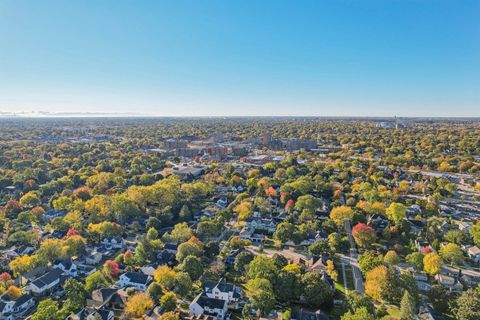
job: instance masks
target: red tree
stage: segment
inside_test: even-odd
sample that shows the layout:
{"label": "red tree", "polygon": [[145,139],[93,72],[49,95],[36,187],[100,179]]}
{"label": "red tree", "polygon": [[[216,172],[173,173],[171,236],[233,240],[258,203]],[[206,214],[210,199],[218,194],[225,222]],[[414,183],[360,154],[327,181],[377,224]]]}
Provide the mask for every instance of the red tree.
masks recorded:
{"label": "red tree", "polygon": [[293,209],[295,205],[295,201],[291,199],[289,200],[288,200],[285,206],[285,210],[289,212],[291,212]]}
{"label": "red tree", "polygon": [[70,227],[72,228],[69,228],[65,236],[65,238],[68,238],[74,235],[79,235],[79,233],[74,227]]}
{"label": "red tree", "polygon": [[431,246],[425,246],[424,248],[423,246],[422,253],[422,254],[427,255],[427,254],[432,252],[431,248],[429,247]]}
{"label": "red tree", "polygon": [[277,192],[271,185],[269,188],[265,190],[266,195],[272,197],[273,197],[277,196]]}
{"label": "red tree", "polygon": [[281,192],[280,195],[280,201],[281,203],[285,203],[289,197],[289,194],[286,192]]}
{"label": "red tree", "polygon": [[117,262],[113,260],[108,260],[104,263],[103,267],[103,271],[106,276],[110,278],[115,278],[118,276],[119,272],[119,266]]}
{"label": "red tree", "polygon": [[376,239],[376,237],[375,230],[369,226],[363,223],[358,223],[360,224],[355,225],[352,230],[352,234],[357,244],[362,247],[367,247],[373,243]]}

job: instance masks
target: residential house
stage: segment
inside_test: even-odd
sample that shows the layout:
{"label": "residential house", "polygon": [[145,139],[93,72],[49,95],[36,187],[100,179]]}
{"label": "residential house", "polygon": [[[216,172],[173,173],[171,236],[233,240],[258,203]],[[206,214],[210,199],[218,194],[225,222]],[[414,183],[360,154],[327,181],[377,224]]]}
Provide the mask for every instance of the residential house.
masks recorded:
{"label": "residential house", "polygon": [[235,309],[238,303],[242,296],[241,289],[233,284],[227,283],[222,281],[222,279],[218,281],[206,281],[204,285],[204,292],[209,298],[213,298],[226,300],[228,304],[234,304]]}
{"label": "residential house", "polygon": [[377,233],[378,234],[382,233],[384,229],[390,225],[390,222],[383,216],[379,214],[374,214],[370,216],[367,222],[367,223],[370,227],[374,228]]}
{"label": "residential house", "polygon": [[235,260],[239,253],[240,253],[244,250],[238,249],[234,249],[226,256],[225,260],[225,264],[228,266],[233,266],[235,262]]}
{"label": "residential house", "polygon": [[95,250],[89,254],[85,257],[85,263],[88,265],[97,265],[102,261],[103,255],[102,253],[96,250]]}
{"label": "residential house", "polygon": [[173,265],[175,261],[176,257],[176,254],[171,252],[172,251],[166,250],[165,249],[158,253],[157,258],[158,263],[161,264]]}
{"label": "residential house", "polygon": [[35,279],[29,283],[25,287],[27,291],[31,291],[33,294],[40,295],[48,293],[51,293],[62,284],[65,279],[62,275],[64,273],[62,269],[55,268]]}
{"label": "residential house", "polygon": [[312,272],[322,273],[326,270],[327,260],[329,260],[329,258],[328,257],[320,256],[313,256],[311,260],[309,262],[310,268],[309,266],[309,271]]}
{"label": "residential house", "polygon": [[58,260],[53,263],[53,267],[56,268],[63,270],[63,274],[73,277],[77,277],[77,265],[73,262],[71,258],[68,258],[64,259]]}
{"label": "residential house", "polygon": [[126,272],[119,277],[119,281],[116,283],[121,287],[133,287],[140,291],[144,291],[146,290],[149,283],[151,282],[152,278],[149,276],[142,273],[136,272]]}
{"label": "residential house", "polygon": [[176,254],[178,249],[178,244],[174,243],[166,243],[164,246],[164,250],[174,254]]}
{"label": "residential house", "polygon": [[435,320],[437,319],[433,314],[429,307],[425,306],[427,305],[422,304],[421,306],[420,304],[419,310],[417,314],[414,318],[416,320]]}
{"label": "residential house", "polygon": [[40,266],[42,267],[38,267],[24,274],[22,274],[19,278],[19,285],[24,285],[36,279],[47,272],[48,270],[48,268],[44,266]]}
{"label": "residential house", "polygon": [[19,319],[31,309],[35,304],[33,298],[30,294],[26,293],[14,300],[10,299],[9,297],[5,295],[0,298],[0,320],[8,320]]}
{"label": "residential house", "polygon": [[121,237],[106,237],[102,239],[100,243],[105,246],[108,250],[117,249],[123,249],[125,246],[125,240]]}
{"label": "residential house", "polygon": [[86,307],[76,314],[70,315],[65,319],[68,320],[111,320],[115,319],[115,316],[113,312],[109,310],[104,309],[103,307],[99,308],[100,309],[90,307]]}
{"label": "residential house", "polygon": [[125,304],[128,298],[128,294],[125,290],[107,287],[94,290],[91,295],[91,299],[87,299],[87,306],[97,308],[101,307],[105,310],[111,311],[116,317],[120,317],[123,313]]}
{"label": "residential house", "polygon": [[316,312],[306,310],[302,308],[296,308],[291,314],[291,320],[327,320],[329,319],[328,315],[323,312],[319,310],[315,311]]}
{"label": "residential house", "polygon": [[412,273],[418,287],[420,291],[425,292],[429,292],[432,286],[429,282],[428,280],[428,276],[425,272],[421,271],[417,271]]}
{"label": "residential house", "polygon": [[474,225],[473,224],[472,222],[461,221],[457,221],[456,224],[457,224],[460,231],[469,232],[470,228]]}
{"label": "residential house", "polygon": [[421,238],[417,238],[414,243],[416,248],[418,251],[429,250],[430,252],[434,252],[435,251],[428,242]]}
{"label": "residential house", "polygon": [[461,292],[463,289],[463,285],[457,281],[454,277],[443,274],[436,274],[435,278],[439,284],[447,288],[451,291],[456,292]]}
{"label": "residential house", "polygon": [[226,208],[228,204],[228,201],[226,197],[224,197],[220,198],[216,203],[216,206],[220,208]]}
{"label": "residential house", "polygon": [[473,260],[475,263],[480,264],[480,248],[479,248],[476,246],[471,246],[467,248],[466,252],[469,258]]}
{"label": "residential house", "polygon": [[190,304],[189,309],[190,316],[195,317],[208,316],[212,320],[223,320],[225,317],[227,312],[228,304],[227,300],[215,298],[208,297],[205,292],[201,292]]}
{"label": "residential house", "polygon": [[113,320],[114,318],[114,314],[112,311],[108,310],[106,310],[102,308],[102,309],[95,310],[91,313],[84,319],[89,320],[100,320],[98,319],[105,320]]}

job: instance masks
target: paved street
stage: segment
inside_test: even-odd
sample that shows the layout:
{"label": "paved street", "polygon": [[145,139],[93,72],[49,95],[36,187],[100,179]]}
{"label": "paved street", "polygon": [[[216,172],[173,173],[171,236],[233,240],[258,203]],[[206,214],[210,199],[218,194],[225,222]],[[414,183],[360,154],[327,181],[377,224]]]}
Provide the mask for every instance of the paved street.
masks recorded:
{"label": "paved street", "polygon": [[365,293],[363,279],[357,260],[358,254],[354,240],[352,235],[352,231],[351,224],[350,220],[346,220],[344,225],[346,231],[349,238],[350,245],[351,247],[349,256],[341,254],[340,256],[342,263],[347,263],[351,266],[354,280],[355,290],[363,295]]}

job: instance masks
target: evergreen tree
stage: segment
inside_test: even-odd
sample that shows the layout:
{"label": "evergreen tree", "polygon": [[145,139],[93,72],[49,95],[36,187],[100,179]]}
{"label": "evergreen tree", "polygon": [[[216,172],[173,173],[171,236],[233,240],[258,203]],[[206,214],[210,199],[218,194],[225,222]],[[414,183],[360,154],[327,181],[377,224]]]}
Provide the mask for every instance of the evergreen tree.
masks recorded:
{"label": "evergreen tree", "polygon": [[415,303],[414,299],[410,294],[408,290],[405,290],[404,294],[401,301],[401,319],[404,320],[413,320],[416,313],[415,310]]}

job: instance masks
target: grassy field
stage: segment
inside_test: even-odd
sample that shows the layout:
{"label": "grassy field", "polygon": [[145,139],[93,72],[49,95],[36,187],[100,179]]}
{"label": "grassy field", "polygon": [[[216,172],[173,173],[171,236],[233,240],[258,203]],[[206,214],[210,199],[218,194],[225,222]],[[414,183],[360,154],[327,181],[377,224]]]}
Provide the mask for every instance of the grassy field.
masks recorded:
{"label": "grassy field", "polygon": [[346,284],[347,287],[345,288],[342,269],[341,265],[338,271],[338,281],[335,286],[340,291],[344,293],[345,293],[346,289],[349,291],[351,291],[355,290],[353,275],[351,267],[349,265],[345,265],[344,268],[345,268]]}

